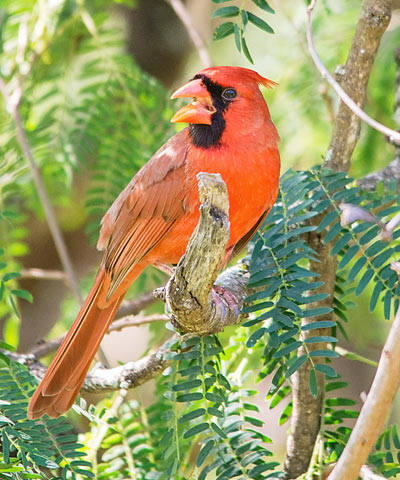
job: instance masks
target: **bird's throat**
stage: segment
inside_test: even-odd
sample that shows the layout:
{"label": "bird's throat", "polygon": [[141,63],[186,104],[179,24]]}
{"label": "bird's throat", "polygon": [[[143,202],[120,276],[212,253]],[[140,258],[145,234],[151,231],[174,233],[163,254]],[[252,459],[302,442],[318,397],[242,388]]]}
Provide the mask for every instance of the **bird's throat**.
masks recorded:
{"label": "bird's throat", "polygon": [[211,125],[197,124],[190,124],[189,127],[190,136],[194,145],[197,147],[206,149],[209,148],[216,147],[220,145],[221,138],[225,129],[225,120],[222,112],[217,111],[213,116]]}

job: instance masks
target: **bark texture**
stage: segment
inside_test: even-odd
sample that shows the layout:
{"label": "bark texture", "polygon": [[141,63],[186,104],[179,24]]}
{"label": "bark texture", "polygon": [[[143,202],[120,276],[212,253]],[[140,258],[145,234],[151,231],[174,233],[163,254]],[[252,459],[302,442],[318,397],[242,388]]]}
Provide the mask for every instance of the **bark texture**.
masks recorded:
{"label": "bark texture", "polygon": [[[368,82],[382,36],[389,23],[391,15],[391,0],[364,0],[356,30],[345,66],[341,69],[337,79],[346,92],[359,106],[363,106],[366,99]],[[314,398],[310,392],[309,385],[310,365],[307,361],[293,376],[293,413],[291,421],[291,430],[287,443],[287,453],[284,468],[287,479],[294,479],[308,470],[320,426],[323,398],[321,394]],[[323,166],[338,171],[348,171],[352,154],[360,134],[360,119],[341,102],[335,119],[331,141]],[[330,296],[317,306],[333,306],[333,297],[337,264],[336,258],[330,255],[330,245],[325,245],[320,234],[311,231],[308,242],[317,253],[320,263],[310,264],[312,270],[320,275],[319,279],[325,283],[321,290]],[[322,374],[317,374],[317,381],[319,392],[324,390],[324,378]],[[312,330],[312,336],[326,335],[330,333],[326,329]],[[326,349],[326,344],[311,344],[310,348]],[[334,315],[328,314],[317,320],[332,320]],[[321,220],[317,215],[312,221],[317,226]],[[310,305],[311,309],[318,305]],[[305,353],[299,350],[299,355]],[[309,322],[304,320],[304,324]]]}
{"label": "bark texture", "polygon": [[[368,82],[382,36],[389,24],[391,16],[392,0],[364,0],[362,5],[361,12],[353,40],[346,63],[343,67],[337,70],[337,80],[343,88],[361,108],[364,104],[366,99]],[[350,164],[350,159],[360,134],[361,120],[341,101],[336,118],[330,145],[325,158],[325,167],[339,171],[348,171]]]}

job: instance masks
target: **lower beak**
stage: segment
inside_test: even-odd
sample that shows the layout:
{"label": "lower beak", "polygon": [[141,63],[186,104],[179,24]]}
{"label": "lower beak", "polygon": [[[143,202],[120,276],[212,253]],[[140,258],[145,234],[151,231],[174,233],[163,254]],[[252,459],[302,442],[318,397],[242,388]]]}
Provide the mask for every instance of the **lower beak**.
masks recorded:
{"label": "lower beak", "polygon": [[211,96],[207,89],[203,84],[201,79],[196,79],[189,82],[177,90],[171,97],[171,99],[180,98],[191,97],[195,98],[193,102],[183,107],[172,117],[171,122],[174,123],[186,123],[211,125],[212,121],[212,116],[216,111],[216,110],[212,102]]}

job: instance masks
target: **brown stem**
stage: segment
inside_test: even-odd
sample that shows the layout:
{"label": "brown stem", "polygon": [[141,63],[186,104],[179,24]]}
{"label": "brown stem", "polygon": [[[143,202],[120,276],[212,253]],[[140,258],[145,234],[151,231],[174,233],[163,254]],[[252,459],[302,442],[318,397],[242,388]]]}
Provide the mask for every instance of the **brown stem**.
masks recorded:
{"label": "brown stem", "polygon": [[377,371],[369,393],[343,452],[329,477],[329,480],[357,480],[363,465],[366,461],[381,431],[385,421],[389,413],[400,382],[400,307],[397,312],[381,355]]}
{"label": "brown stem", "polygon": [[[154,296],[152,292],[148,292],[133,300],[123,302],[115,317],[114,322],[121,320],[128,316],[138,315],[143,310],[157,300]],[[36,344],[29,353],[37,358],[41,358],[55,351],[59,347],[66,335],[65,334],[54,339]],[[112,331],[112,325],[109,330]]]}
{"label": "brown stem", "polygon": [[185,27],[189,36],[197,50],[204,67],[210,67],[212,64],[211,58],[207,48],[201,36],[197,30],[187,9],[181,0],[166,0],[171,6]]}
{"label": "brown stem", "polygon": [[[307,12],[308,25],[307,34],[310,53],[317,66],[347,105],[353,106],[348,97],[356,103],[356,114],[341,102],[335,121],[330,146],[323,167],[334,169],[340,171],[347,171],[350,165],[350,159],[359,136],[360,126],[360,117],[364,115],[360,108],[365,102],[368,81],[382,35],[389,23],[391,11],[391,0],[363,0],[361,12],[346,64],[340,82],[345,94],[336,81],[332,78],[316,52],[313,42],[311,16],[317,0],[313,0]],[[309,374],[311,367],[307,361],[293,376],[293,413],[291,423],[291,432],[288,438],[285,465],[286,478],[290,479],[295,478],[307,471],[320,427],[323,397],[319,394],[316,399],[311,396],[309,385]],[[330,256],[330,245],[324,245],[322,236],[315,232],[310,232],[309,243],[317,253],[320,263],[310,264],[312,270],[320,275],[319,279],[326,284],[321,289],[330,296],[318,305],[333,307],[333,293],[337,265],[336,258]],[[324,391],[324,378],[318,374],[317,381],[320,393]],[[322,329],[311,332],[313,336],[327,335],[327,331]],[[318,216],[313,218],[313,224],[318,225],[321,220]],[[332,319],[334,315],[328,314],[323,319]],[[328,346],[319,344],[317,348],[326,348]]]}
{"label": "brown stem", "polygon": [[28,140],[21,116],[18,107],[9,94],[4,80],[0,76],[0,90],[5,100],[6,106],[16,125],[17,137],[19,145],[27,161],[41,202],[45,213],[47,222],[62,264],[66,274],[70,286],[79,302],[83,301],[78,282],[62,233],[57,222],[56,216],[46,190],[37,164],[33,156],[32,150]]}
{"label": "brown stem", "polygon": [[391,17],[392,0],[364,0],[356,30],[346,63],[340,76],[340,84],[342,88],[353,101],[358,110],[353,105],[351,110],[349,102],[342,102],[345,97],[341,94],[341,100],[333,131],[330,145],[324,163],[325,167],[340,171],[348,171],[350,164],[350,159],[360,134],[361,119],[389,137],[399,141],[400,133],[376,123],[369,121],[365,113],[361,111],[366,99],[368,82],[380,43],[383,34],[387,28]]}

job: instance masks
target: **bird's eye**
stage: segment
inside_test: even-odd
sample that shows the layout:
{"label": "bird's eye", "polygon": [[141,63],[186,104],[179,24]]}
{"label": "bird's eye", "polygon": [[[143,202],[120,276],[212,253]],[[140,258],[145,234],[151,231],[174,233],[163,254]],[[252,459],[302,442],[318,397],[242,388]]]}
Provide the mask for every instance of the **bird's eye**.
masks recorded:
{"label": "bird's eye", "polygon": [[232,100],[237,97],[237,93],[235,89],[231,87],[229,87],[225,89],[224,90],[222,93],[222,97],[226,100]]}

